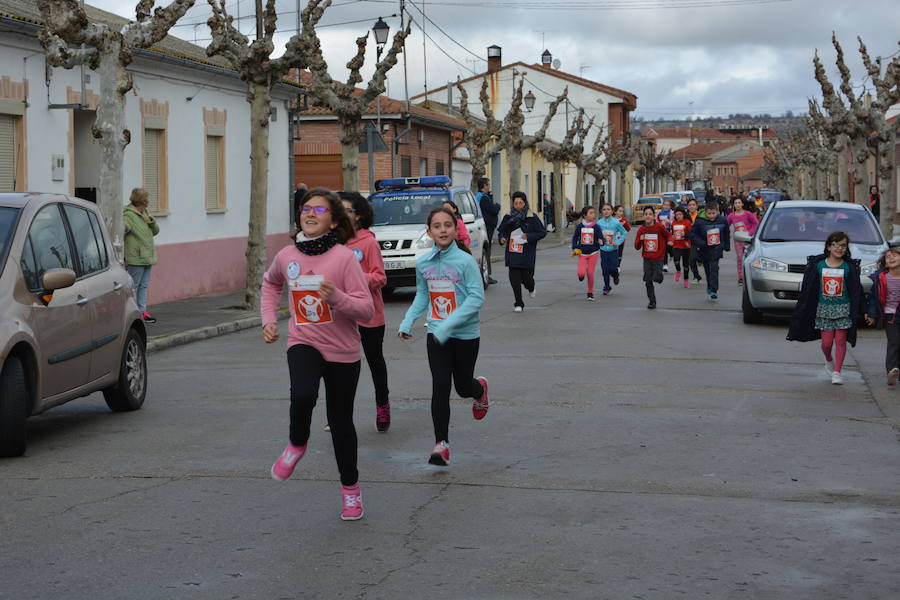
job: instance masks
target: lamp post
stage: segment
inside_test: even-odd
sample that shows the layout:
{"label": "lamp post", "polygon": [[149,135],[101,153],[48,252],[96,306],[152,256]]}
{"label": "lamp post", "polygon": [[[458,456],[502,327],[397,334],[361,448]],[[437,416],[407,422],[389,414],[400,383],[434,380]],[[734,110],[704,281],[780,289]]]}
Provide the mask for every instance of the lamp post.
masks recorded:
{"label": "lamp post", "polygon": [[[380,16],[372,28],[376,43],[376,62],[380,64],[382,53],[388,39],[390,27]],[[374,193],[374,159],[373,150],[374,140],[372,135],[367,136],[369,193]],[[376,125],[379,136],[381,133],[381,93],[376,97]]]}

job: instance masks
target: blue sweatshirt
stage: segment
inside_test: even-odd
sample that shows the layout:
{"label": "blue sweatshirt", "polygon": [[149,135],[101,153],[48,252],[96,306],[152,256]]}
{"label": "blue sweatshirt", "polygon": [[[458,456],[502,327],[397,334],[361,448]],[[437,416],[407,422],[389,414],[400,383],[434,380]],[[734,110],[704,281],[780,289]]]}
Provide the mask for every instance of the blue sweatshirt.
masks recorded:
{"label": "blue sweatshirt", "polygon": [[613,239],[612,244],[605,236],[603,245],[600,250],[606,252],[616,252],[619,245],[623,243],[627,237],[627,232],[621,222],[613,216],[608,218],[602,218],[596,221],[604,236],[612,235]]}
{"label": "blue sweatshirt", "polygon": [[[603,235],[600,226],[595,222],[588,228],[583,221],[576,225],[572,240],[572,250],[581,250],[582,255],[591,255],[599,251],[603,243]],[[587,241],[591,241],[591,243],[582,243]]]}
{"label": "blue sweatshirt", "polygon": [[426,320],[429,332],[442,344],[452,337],[466,340],[480,338],[480,309],[484,302],[484,289],[480,270],[473,256],[463,251],[454,243],[445,250],[436,249],[416,260],[416,295],[398,330],[408,335],[418,318],[427,313]]}

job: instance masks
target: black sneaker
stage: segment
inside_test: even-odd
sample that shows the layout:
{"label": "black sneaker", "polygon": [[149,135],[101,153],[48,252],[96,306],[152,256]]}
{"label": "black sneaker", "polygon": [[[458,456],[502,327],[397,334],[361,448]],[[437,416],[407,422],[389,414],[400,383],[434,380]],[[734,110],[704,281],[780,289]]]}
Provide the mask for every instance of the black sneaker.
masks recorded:
{"label": "black sneaker", "polygon": [[142,317],[144,322],[149,324],[153,324],[157,323],[157,319],[151,316],[149,312],[145,311],[142,315]]}
{"label": "black sneaker", "polygon": [[587,300],[590,301],[594,301],[594,297],[593,293],[587,293]]}
{"label": "black sneaker", "polygon": [[578,280],[580,281],[584,281],[585,276],[578,276]]}
{"label": "black sneaker", "polygon": [[656,307],[656,302],[654,301],[650,301],[648,304],[647,308],[650,309],[655,309]]}

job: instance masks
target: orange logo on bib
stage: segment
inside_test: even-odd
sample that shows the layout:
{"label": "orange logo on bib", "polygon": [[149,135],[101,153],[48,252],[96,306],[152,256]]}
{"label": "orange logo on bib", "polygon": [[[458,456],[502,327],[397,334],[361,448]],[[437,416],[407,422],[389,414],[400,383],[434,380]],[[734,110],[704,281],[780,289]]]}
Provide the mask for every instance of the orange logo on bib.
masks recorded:
{"label": "orange logo on bib", "polygon": [[615,232],[611,230],[602,230],[605,245],[614,245],[615,237]]}
{"label": "orange logo on bib", "polygon": [[658,247],[658,234],[644,234],[643,238],[643,242],[645,251],[652,253],[657,251]]}
{"label": "orange logo on bib", "polygon": [[707,230],[707,245],[712,246],[719,245],[721,241],[721,237],[720,230],[718,228],[714,229]]}
{"label": "orange logo on bib", "polygon": [[523,244],[517,243],[515,239],[510,238],[508,247],[510,252],[517,253],[523,253]]}
{"label": "orange logo on bib", "polygon": [[329,305],[321,297],[318,291],[324,278],[316,275],[302,276],[290,282],[290,293],[295,315],[295,324],[299,326],[329,323],[333,320]]}
{"label": "orange logo on bib", "polygon": [[735,221],[735,231],[738,232],[746,232],[747,228],[745,223],[741,221],[737,221],[736,223]]}
{"label": "orange logo on bib", "polygon": [[673,225],[673,235],[675,240],[684,240],[684,229],[685,229],[684,225]]}
{"label": "orange logo on bib", "polygon": [[455,289],[452,281],[446,280],[429,280],[428,285],[431,310],[430,319],[441,320],[448,318],[456,309],[456,298]]}
{"label": "orange logo on bib", "polygon": [[822,272],[822,286],[823,294],[827,297],[838,297],[843,295],[843,289],[844,269],[838,269],[824,268]]}
{"label": "orange logo on bib", "polygon": [[584,228],[581,231],[581,245],[594,245],[594,232],[593,228],[590,229]]}

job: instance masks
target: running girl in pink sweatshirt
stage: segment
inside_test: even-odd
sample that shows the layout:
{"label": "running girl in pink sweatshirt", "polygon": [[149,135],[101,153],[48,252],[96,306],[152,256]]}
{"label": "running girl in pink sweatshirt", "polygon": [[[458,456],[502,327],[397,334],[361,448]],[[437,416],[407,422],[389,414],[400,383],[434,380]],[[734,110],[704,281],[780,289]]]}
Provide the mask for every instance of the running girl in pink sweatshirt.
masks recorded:
{"label": "running girl in pink sweatshirt", "polygon": [[[737,232],[746,232],[750,237],[754,235],[759,223],[757,217],[751,212],[743,208],[743,200],[737,196],[733,201],[732,206],[732,212],[728,215],[727,220],[728,224],[731,228],[732,238],[734,240],[733,234]],[[737,263],[738,284],[743,286],[743,272],[742,265],[746,244],[735,240],[734,244]]]}
{"label": "running girl in pink sweatshirt", "polygon": [[290,302],[287,355],[290,377],[290,419],[289,442],[271,469],[272,477],[280,481],[288,479],[307,449],[312,413],[318,396],[320,380],[324,380],[327,414],[342,486],[342,520],[356,520],[363,516],[357,469],[357,438],[353,420],[353,406],[360,369],[360,336],[357,323],[369,321],[375,313],[369,287],[355,254],[344,244],[354,236],[353,227],[337,195],[323,188],[314,188],[304,197],[298,212],[300,230],[294,244],[283,249],[275,257],[263,280],[261,308],[264,341],[271,344],[279,339],[277,315],[282,290],[287,285]]}
{"label": "running girl in pink sweatshirt", "polygon": [[383,351],[383,344],[385,329],[385,317],[382,290],[387,280],[380,248],[375,236],[369,229],[375,220],[371,206],[365,198],[357,192],[339,192],[343,205],[355,227],[356,235],[346,244],[354,253],[361,266],[367,281],[374,305],[374,315],[371,320],[359,323],[359,330],[363,349],[372,377],[375,390],[376,410],[376,429],[380,432],[387,432],[390,426],[390,408],[387,369]]}

